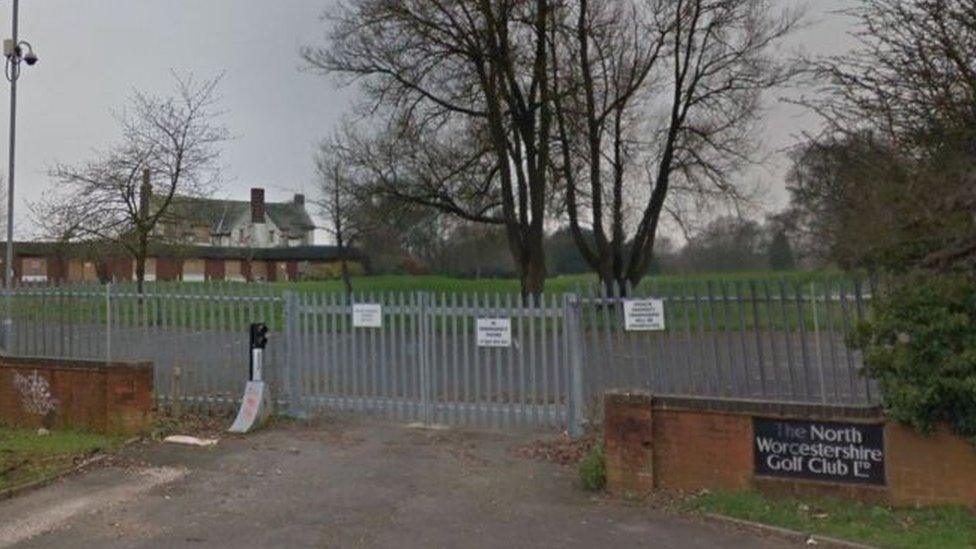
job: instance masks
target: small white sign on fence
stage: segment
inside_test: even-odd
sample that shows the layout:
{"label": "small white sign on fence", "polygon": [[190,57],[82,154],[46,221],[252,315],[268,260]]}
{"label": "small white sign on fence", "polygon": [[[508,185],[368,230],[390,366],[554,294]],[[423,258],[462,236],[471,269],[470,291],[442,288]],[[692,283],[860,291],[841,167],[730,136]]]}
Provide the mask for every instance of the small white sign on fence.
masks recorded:
{"label": "small white sign on fence", "polygon": [[359,303],[353,304],[352,315],[353,327],[360,328],[382,328],[382,305],[377,303]]}
{"label": "small white sign on fence", "polygon": [[512,343],[511,328],[510,318],[478,318],[476,323],[477,339],[477,345],[480,347],[510,347]]}
{"label": "small white sign on fence", "polygon": [[660,331],[665,330],[664,304],[662,299],[629,299],[624,301],[625,331]]}

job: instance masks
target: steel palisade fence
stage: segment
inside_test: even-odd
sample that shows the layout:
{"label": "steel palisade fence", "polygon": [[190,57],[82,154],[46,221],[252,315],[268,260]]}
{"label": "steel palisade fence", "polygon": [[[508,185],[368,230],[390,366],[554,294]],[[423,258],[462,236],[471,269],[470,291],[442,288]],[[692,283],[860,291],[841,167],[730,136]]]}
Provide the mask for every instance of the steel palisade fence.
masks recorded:
{"label": "steel palisade fence", "polygon": [[[581,354],[574,346],[569,300],[546,295],[538,306],[526,306],[514,295],[419,293],[388,294],[289,294],[286,309],[297,313],[289,316],[289,343],[293,393],[300,395],[303,408],[335,408],[376,412],[409,421],[498,427],[531,426],[561,427],[572,423],[573,354]],[[508,318],[512,345],[501,347],[482,347],[477,345],[476,324],[479,318]],[[351,312],[353,302],[380,304],[382,328],[354,328]]]}
{"label": "steel palisade fence", "polygon": [[[128,360],[151,360],[154,364],[154,388],[157,404],[210,412],[225,411],[236,406],[246,381],[248,369],[248,324],[254,319],[265,321],[276,331],[281,329],[284,299],[265,285],[185,283],[147,283],[141,295],[132,284],[22,285],[13,291],[13,331],[10,352],[15,355],[61,357],[111,361]],[[268,362],[279,363],[287,352],[280,344],[268,348]],[[279,369],[269,367],[267,375],[278,384]]]}
{"label": "steel palisade fence", "polygon": [[[824,279],[813,282],[796,282],[787,280],[695,281],[668,284],[650,283],[635,288],[597,285],[580,288],[585,356],[584,381],[587,402],[599,412],[599,395],[610,387],[642,387],[663,395],[715,397],[835,405],[875,405],[880,401],[876,383],[863,375],[861,354],[848,343],[850,334],[869,313],[867,284],[857,279]],[[625,331],[623,303],[628,299],[656,298],[664,301],[665,331]]]}
{"label": "steel palisade fence", "polygon": [[[861,355],[847,344],[847,335],[868,313],[868,292],[860,281],[826,279],[812,283],[776,281],[653,283],[631,288],[588,286],[561,296],[547,294],[530,304],[511,294],[396,292],[346,294],[289,290],[281,286],[235,283],[148,283],[141,294],[132,283],[97,285],[23,285],[12,290],[14,308],[9,354],[95,359],[108,361],[150,359],[155,365],[155,393],[158,404],[215,413],[235,407],[247,377],[247,325],[264,321],[272,329],[265,370],[280,409],[300,414],[333,408],[376,413],[408,421],[498,427],[541,427],[578,429],[585,420],[600,416],[600,395],[608,388],[640,387],[658,394],[846,405],[872,405],[878,402],[877,387],[861,374]],[[626,331],[623,310],[626,299],[662,299],[666,326],[662,331]],[[478,318],[509,319],[510,344],[496,348],[477,345]],[[353,303],[381,305],[381,327],[353,327]]]}

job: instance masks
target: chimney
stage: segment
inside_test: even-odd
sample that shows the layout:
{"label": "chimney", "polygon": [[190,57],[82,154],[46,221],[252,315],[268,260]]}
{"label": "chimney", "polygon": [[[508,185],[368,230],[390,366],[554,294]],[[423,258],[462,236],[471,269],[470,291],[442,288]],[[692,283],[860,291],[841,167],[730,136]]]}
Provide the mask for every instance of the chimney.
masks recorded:
{"label": "chimney", "polygon": [[264,189],[260,188],[252,188],[251,191],[250,203],[251,207],[251,215],[252,223],[265,223],[265,200]]}
{"label": "chimney", "polygon": [[294,197],[294,202],[295,206],[300,207],[304,207],[305,203],[305,198],[304,194],[295,194]]}

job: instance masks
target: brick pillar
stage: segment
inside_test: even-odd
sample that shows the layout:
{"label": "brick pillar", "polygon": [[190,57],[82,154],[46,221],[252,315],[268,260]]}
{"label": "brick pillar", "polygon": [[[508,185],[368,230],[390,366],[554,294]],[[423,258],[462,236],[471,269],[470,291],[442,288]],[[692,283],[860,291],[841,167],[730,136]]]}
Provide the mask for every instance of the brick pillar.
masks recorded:
{"label": "brick pillar", "polygon": [[604,445],[606,464],[607,487],[610,492],[619,495],[639,497],[647,495],[654,489],[653,455],[652,395],[648,392],[639,390],[619,390],[607,392],[604,399],[605,407]]}
{"label": "brick pillar", "polygon": [[105,381],[105,432],[128,434],[144,432],[151,428],[153,419],[153,366],[151,362],[139,362],[128,365],[116,364],[104,369]]}

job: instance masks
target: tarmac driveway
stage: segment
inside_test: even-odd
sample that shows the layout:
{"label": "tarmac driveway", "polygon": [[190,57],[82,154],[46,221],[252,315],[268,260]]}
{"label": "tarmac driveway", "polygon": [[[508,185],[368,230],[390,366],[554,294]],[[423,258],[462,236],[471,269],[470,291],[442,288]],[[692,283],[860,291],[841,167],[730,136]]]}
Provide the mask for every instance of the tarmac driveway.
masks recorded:
{"label": "tarmac driveway", "polygon": [[151,443],[137,444],[125,450],[119,464],[100,468],[0,504],[0,546],[47,547],[398,547],[627,547],[644,546],[686,548],[781,547],[787,542],[755,537],[749,534],[656,511],[642,505],[606,501],[576,489],[572,469],[516,457],[509,449],[525,439],[525,435],[418,429],[396,424],[344,419],[314,426],[282,425],[245,437],[222,439],[217,447],[208,449]]}

